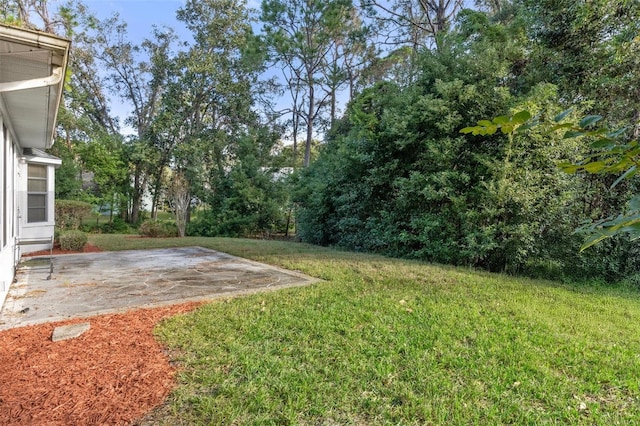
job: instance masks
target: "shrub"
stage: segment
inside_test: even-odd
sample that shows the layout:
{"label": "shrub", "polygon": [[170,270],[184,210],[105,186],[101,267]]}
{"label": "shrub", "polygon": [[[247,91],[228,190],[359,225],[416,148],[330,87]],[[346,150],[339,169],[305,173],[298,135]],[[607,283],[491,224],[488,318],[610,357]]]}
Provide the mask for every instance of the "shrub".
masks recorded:
{"label": "shrub", "polygon": [[119,233],[121,234],[130,232],[130,227],[125,221],[118,217],[114,217],[112,221],[104,224],[100,225],[100,231],[103,233]]}
{"label": "shrub", "polygon": [[88,240],[87,234],[81,231],[74,230],[70,231],[62,232],[60,236],[60,243],[61,249],[65,250],[74,251],[81,251],[84,247]]}
{"label": "shrub", "polygon": [[161,225],[159,222],[152,220],[146,220],[140,224],[138,230],[141,235],[148,237],[159,237],[161,229]]}
{"label": "shrub", "polygon": [[176,222],[174,221],[164,221],[163,224],[163,230],[162,228],[163,233],[162,237],[175,237],[179,236],[178,232],[178,228]]}
{"label": "shrub", "polygon": [[92,208],[91,204],[85,202],[74,200],[63,200],[55,199],[55,210],[56,224],[60,230],[77,230],[80,226],[83,218],[92,212]]}
{"label": "shrub", "polygon": [[177,227],[174,221],[166,221],[146,220],[139,226],[138,230],[139,234],[148,237],[173,237],[177,235]]}

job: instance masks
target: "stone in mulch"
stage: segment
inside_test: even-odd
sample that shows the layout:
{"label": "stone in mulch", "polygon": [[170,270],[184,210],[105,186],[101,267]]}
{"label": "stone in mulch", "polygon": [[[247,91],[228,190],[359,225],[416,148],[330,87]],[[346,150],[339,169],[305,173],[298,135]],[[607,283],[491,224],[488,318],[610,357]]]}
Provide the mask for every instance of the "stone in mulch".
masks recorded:
{"label": "stone in mulch", "polygon": [[80,336],[90,329],[90,323],[86,322],[82,323],[63,326],[55,327],[52,336],[52,341],[55,342],[72,339],[76,338]]}

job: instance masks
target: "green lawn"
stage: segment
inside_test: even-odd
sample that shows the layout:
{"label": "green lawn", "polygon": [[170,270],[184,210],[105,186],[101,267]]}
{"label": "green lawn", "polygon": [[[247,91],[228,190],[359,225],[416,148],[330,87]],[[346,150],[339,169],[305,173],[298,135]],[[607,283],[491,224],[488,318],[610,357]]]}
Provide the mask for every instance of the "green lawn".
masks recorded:
{"label": "green lawn", "polygon": [[630,289],[559,284],[326,249],[300,244],[249,240],[196,238],[176,239],[133,239],[120,236],[96,235],[89,240],[106,249],[200,245],[306,273],[326,280],[315,285],[211,303],[190,314],[163,321],[155,332],[181,363],[180,385],[172,394],[161,414],[166,425],[218,424],[383,425],[567,424],[640,425],[640,293]]}

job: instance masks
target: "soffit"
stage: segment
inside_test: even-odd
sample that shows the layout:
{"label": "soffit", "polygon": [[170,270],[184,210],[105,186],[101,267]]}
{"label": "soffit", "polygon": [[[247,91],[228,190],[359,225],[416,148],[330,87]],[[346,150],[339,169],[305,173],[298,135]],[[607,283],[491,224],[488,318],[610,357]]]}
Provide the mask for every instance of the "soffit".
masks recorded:
{"label": "soffit", "polygon": [[[47,34],[0,25],[0,83],[7,83],[49,77],[55,69],[61,67],[64,73],[68,56],[69,41]],[[61,100],[63,81],[59,83],[49,86],[4,92],[0,93],[0,106],[2,114],[7,118],[13,135],[21,146],[45,149],[50,147],[53,142],[53,137],[58,108]]]}

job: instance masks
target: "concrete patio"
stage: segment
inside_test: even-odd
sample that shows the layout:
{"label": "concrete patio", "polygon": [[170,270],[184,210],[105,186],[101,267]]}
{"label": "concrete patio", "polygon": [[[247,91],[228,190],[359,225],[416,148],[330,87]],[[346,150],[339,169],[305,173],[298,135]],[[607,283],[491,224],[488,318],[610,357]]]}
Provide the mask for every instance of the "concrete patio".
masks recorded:
{"label": "concrete patio", "polygon": [[0,313],[0,330],[34,324],[129,310],[135,308],[152,307],[191,301],[208,300],[220,297],[306,285],[318,280],[302,274],[251,261],[200,247],[179,248],[76,254],[54,256],[54,271],[51,280],[47,280],[48,270],[25,267],[20,269]]}

